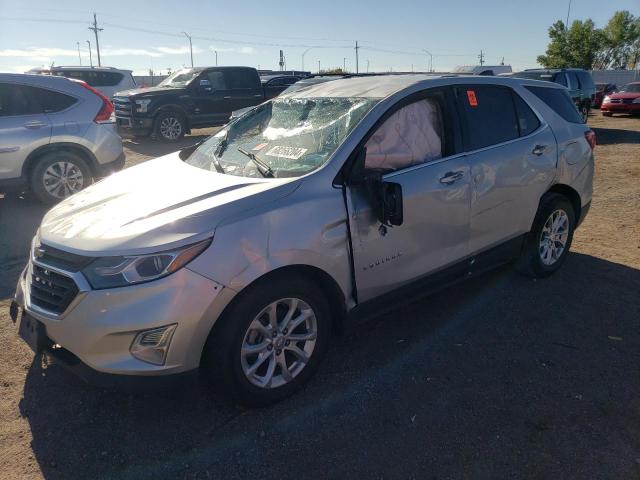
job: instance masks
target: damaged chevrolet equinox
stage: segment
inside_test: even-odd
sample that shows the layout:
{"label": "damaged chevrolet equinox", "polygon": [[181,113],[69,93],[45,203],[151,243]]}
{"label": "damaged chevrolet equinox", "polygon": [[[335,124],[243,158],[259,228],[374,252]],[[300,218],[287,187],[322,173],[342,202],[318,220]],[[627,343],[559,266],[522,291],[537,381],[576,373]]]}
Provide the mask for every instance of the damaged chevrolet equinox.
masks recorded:
{"label": "damaged chevrolet equinox", "polygon": [[559,269],[568,255],[574,232],[588,211],[592,196],[594,133],[585,125],[563,86],[548,82],[510,78],[392,75],[342,79],[301,88],[255,107],[200,144],[119,172],[64,200],[46,214],[32,242],[29,261],[19,280],[11,313],[25,342],[87,379],[102,384],[116,379],[137,383],[181,377],[197,371],[205,374],[220,390],[246,405],[267,405],[294,393],[316,372],[334,331],[357,315],[485,271],[513,259],[520,272],[543,278]]}

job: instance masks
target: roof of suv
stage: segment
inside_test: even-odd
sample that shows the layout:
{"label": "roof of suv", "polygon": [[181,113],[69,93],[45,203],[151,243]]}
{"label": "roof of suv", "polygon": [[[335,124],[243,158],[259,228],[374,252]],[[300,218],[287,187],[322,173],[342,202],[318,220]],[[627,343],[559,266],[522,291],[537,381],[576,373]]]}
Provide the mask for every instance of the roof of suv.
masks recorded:
{"label": "roof of suv", "polygon": [[[533,69],[526,69],[522,71],[525,72],[547,72],[552,73],[566,71],[586,71],[586,70],[579,68],[537,68]],[[520,72],[515,72],[518,73],[522,73]]]}
{"label": "roof of suv", "polygon": [[412,74],[410,75],[384,75],[343,78],[321,83],[317,83],[290,93],[284,93],[280,97],[298,98],[311,97],[350,97],[385,98],[393,94],[417,85],[421,85],[427,88],[437,81],[441,84],[460,84],[513,85],[527,84],[540,85],[551,88],[565,88],[559,85],[549,82],[528,79],[470,75],[440,75]]}
{"label": "roof of suv", "polygon": [[116,67],[102,67],[80,66],[55,66],[48,69],[51,71],[63,71],[67,70],[80,71],[94,71],[127,72],[132,72],[132,70],[115,68]]}
{"label": "roof of suv", "polygon": [[20,83],[37,86],[62,88],[67,87],[75,81],[63,76],[58,76],[34,74],[3,73],[0,73],[0,81],[15,83]]}

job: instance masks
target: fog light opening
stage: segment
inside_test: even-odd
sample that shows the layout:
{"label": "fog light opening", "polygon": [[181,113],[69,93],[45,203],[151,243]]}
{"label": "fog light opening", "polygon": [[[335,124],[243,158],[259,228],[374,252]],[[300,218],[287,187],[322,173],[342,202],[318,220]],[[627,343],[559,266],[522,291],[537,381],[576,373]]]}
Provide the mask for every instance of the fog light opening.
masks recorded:
{"label": "fog light opening", "polygon": [[136,336],[130,348],[130,353],[136,358],[142,361],[156,365],[164,365],[165,363],[168,350],[173,334],[178,324],[173,324],[167,326],[141,331]]}

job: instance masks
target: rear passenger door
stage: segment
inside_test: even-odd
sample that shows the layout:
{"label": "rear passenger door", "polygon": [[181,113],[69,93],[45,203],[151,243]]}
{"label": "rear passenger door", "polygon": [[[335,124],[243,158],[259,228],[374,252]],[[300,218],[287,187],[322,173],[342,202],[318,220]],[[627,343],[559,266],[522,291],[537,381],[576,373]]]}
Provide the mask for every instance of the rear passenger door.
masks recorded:
{"label": "rear passenger door", "polygon": [[233,68],[225,70],[225,77],[229,90],[231,109],[229,112],[258,104],[263,102],[264,96],[259,78],[255,70],[247,68]]}
{"label": "rear passenger door", "polygon": [[43,108],[38,101],[38,88],[12,83],[0,83],[0,145],[0,178],[16,178],[21,176],[23,164],[29,154],[37,148],[50,142],[51,132],[51,124]]}
{"label": "rear passenger door", "polygon": [[517,93],[509,87],[486,85],[472,85],[456,87],[456,96],[463,123],[465,148],[471,168],[470,253],[476,253],[497,246],[529,231],[541,196],[551,182],[555,173],[557,154],[555,138],[549,127]]}

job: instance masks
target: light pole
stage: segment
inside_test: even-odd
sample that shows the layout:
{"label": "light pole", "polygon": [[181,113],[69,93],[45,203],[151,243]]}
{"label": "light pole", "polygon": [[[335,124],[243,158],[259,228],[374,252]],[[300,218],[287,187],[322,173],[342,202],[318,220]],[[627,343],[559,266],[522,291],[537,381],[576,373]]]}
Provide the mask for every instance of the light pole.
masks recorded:
{"label": "light pole", "polygon": [[308,48],[302,53],[301,58],[302,56],[301,68],[302,66],[301,70],[304,71],[304,60],[305,54],[311,50],[313,48]]}
{"label": "light pole", "polygon": [[320,74],[320,60],[318,60],[318,74]]}
{"label": "light pole", "polygon": [[215,65],[218,66],[218,54],[217,50],[214,50],[215,56]]}
{"label": "light pole", "polygon": [[568,32],[569,27],[569,23],[568,25],[569,20],[571,4],[571,0],[569,0],[569,2],[567,14],[566,23],[565,27]]}
{"label": "light pole", "polygon": [[429,57],[429,72],[433,72],[432,60],[432,56],[433,57],[431,53],[425,49],[421,50],[426,53]]}
{"label": "light pole", "polygon": [[367,61],[366,73],[369,73],[369,67],[370,63],[368,58]]}
{"label": "light pole", "polygon": [[79,65],[82,66],[82,62],[81,58],[80,47],[79,41],[77,41],[77,46],[79,61]]}
{"label": "light pole", "polygon": [[91,68],[93,68],[92,57],[91,44],[89,40],[86,41],[86,42],[88,45],[89,54],[90,60],[90,64]]}
{"label": "light pole", "polygon": [[180,32],[182,33],[188,38],[190,46],[190,53],[191,65],[192,69],[194,67],[193,56],[192,43],[192,39],[190,35],[185,32]]}
{"label": "light pole", "polygon": [[343,57],[343,73],[346,73],[346,57]]}

